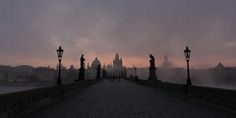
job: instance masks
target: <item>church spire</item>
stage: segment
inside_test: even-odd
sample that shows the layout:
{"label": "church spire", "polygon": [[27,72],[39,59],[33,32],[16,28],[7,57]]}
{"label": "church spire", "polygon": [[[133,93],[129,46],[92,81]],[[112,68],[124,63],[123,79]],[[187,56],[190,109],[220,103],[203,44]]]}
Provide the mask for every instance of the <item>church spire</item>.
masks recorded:
{"label": "church spire", "polygon": [[172,66],[168,59],[168,57],[165,53],[163,64],[162,62],[162,67],[165,68],[171,68]]}
{"label": "church spire", "polygon": [[115,58],[115,60],[119,60],[119,55],[120,54],[116,53]]}

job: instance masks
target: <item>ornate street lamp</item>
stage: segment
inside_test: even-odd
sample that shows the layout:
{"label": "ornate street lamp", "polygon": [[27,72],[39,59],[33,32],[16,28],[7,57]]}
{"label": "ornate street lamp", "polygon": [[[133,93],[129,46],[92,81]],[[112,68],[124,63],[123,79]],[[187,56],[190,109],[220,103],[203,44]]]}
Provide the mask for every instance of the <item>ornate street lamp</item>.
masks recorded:
{"label": "ornate street lamp", "polygon": [[190,56],[191,50],[189,50],[188,45],[184,51],[185,56],[187,63],[187,86],[191,86],[192,85],[189,72],[189,66]]}
{"label": "ornate street lamp", "polygon": [[57,52],[59,63],[59,72],[57,82],[58,85],[61,85],[62,84],[61,75],[61,62],[63,54],[63,50],[64,51],[61,47],[61,46],[58,47],[60,48],[56,50]]}

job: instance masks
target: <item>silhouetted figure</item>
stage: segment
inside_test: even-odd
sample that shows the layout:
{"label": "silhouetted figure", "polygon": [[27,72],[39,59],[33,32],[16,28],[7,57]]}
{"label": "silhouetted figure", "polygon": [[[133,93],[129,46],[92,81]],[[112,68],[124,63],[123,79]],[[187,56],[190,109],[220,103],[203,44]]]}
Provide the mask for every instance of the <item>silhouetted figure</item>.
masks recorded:
{"label": "silhouetted figure", "polygon": [[97,68],[97,72],[96,79],[101,79],[101,65],[99,64]]}
{"label": "silhouetted figure", "polygon": [[127,79],[127,69],[124,69],[124,79]]}
{"label": "silhouetted figure", "polygon": [[134,65],[134,71],[135,75],[134,76],[136,84],[138,82],[137,69]]}
{"label": "silhouetted figure", "polygon": [[85,62],[84,64],[85,59],[83,53],[80,59],[80,63],[79,76],[78,80],[84,80],[85,78],[84,79],[85,75]]}
{"label": "silhouetted figure", "polygon": [[157,80],[156,73],[155,60],[154,56],[151,54],[150,55],[150,63],[149,74],[149,78],[147,79],[152,80]]}
{"label": "silhouetted figure", "polygon": [[107,75],[105,65],[104,66],[102,70],[102,78],[105,79],[107,78]]}

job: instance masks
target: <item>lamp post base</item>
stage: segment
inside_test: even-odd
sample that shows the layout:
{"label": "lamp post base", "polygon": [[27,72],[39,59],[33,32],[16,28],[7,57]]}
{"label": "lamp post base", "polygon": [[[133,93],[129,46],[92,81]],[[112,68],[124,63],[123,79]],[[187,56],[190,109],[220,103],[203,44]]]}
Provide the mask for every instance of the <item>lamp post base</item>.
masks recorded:
{"label": "lamp post base", "polygon": [[187,86],[191,86],[192,84],[191,79],[189,77],[187,80]]}
{"label": "lamp post base", "polygon": [[61,85],[62,84],[61,79],[57,79],[57,85]]}

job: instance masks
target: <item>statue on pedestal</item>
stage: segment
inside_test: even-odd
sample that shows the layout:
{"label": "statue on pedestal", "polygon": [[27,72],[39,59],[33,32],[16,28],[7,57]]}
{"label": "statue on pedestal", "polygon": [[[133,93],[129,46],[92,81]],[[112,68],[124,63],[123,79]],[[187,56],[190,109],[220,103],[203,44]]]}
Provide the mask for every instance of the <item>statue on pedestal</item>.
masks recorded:
{"label": "statue on pedestal", "polygon": [[155,60],[154,56],[151,54],[150,55],[150,61],[149,74],[149,78],[147,79],[152,80],[157,80],[156,73]]}
{"label": "statue on pedestal", "polygon": [[84,80],[85,78],[85,62],[84,64],[85,59],[83,53],[80,59],[80,63],[79,76],[78,80]]}

